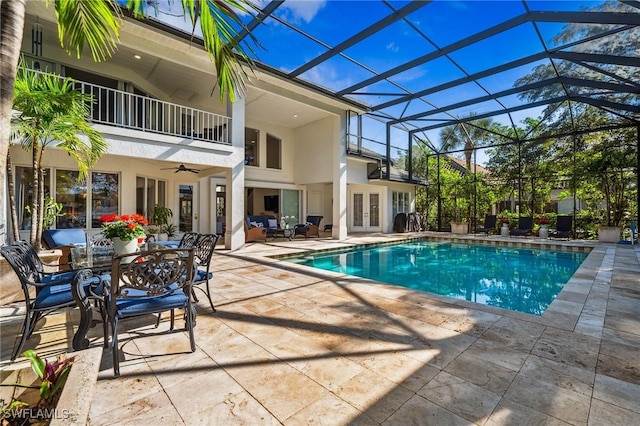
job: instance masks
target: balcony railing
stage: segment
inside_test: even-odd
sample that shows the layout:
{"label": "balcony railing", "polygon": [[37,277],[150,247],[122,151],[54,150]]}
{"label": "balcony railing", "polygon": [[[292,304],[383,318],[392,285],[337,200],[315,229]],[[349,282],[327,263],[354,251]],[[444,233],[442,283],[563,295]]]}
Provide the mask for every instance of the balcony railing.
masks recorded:
{"label": "balcony railing", "polygon": [[89,104],[91,121],[97,123],[143,131],[192,139],[227,145],[231,145],[230,130],[230,118],[209,112],[114,89],[76,80],[73,88],[93,97],[93,103]]}
{"label": "balcony railing", "polygon": [[93,95],[94,103],[90,105],[91,118],[93,122],[161,134],[184,137],[199,140],[230,145],[230,121],[228,117],[180,105],[105,87],[83,82],[75,82],[76,88],[84,93]]}

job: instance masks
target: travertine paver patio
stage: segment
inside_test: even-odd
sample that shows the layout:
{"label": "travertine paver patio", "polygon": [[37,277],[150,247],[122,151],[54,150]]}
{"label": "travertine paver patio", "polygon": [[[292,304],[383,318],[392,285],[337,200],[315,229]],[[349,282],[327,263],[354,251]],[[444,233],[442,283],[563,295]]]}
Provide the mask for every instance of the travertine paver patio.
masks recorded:
{"label": "travertine paver patio", "polygon": [[[331,424],[484,424],[488,425],[555,424],[627,425],[640,423],[640,252],[636,247],[599,243],[542,318],[326,272],[265,258],[272,254],[358,244],[408,236],[353,236],[343,243],[331,240],[277,240],[264,244],[251,244],[233,254],[222,250],[215,255],[215,315],[210,313],[207,302],[201,299],[196,330],[197,351],[190,354],[188,339],[182,331],[157,335],[154,317],[138,318],[136,337],[122,345],[121,378],[113,379],[110,352],[105,350],[89,424]],[[72,331],[65,330],[63,317],[49,319],[27,345],[51,353],[70,345]],[[4,320],[2,359],[6,360],[11,347],[5,343],[12,326]],[[485,238],[481,240],[537,244],[536,239]],[[91,330],[92,345],[102,345],[100,326]],[[163,321],[159,330],[168,330],[168,321]],[[580,246],[581,242],[558,243]]]}

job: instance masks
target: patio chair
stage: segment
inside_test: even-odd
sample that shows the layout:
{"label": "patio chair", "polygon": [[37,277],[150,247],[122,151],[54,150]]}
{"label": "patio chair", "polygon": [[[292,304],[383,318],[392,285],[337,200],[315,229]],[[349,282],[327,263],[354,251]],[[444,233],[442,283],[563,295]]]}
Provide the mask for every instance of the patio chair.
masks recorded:
{"label": "patio chair", "polygon": [[[111,332],[111,342],[114,373],[115,377],[120,376],[118,346],[118,328],[119,320],[149,314],[156,314],[167,311],[171,311],[171,327],[174,322],[173,309],[185,309],[185,328],[189,335],[191,353],[196,350],[193,328],[195,320],[195,311],[192,305],[191,298],[194,257],[193,249],[163,249],[138,253],[134,257],[130,254],[114,256],[112,264],[111,285],[106,297],[107,316]],[[105,341],[109,341],[109,336],[105,334]]]}
{"label": "patio chair", "polygon": [[75,271],[47,273],[37,253],[27,241],[17,241],[12,244],[0,247],[0,252],[15,272],[20,282],[23,291],[26,310],[22,326],[19,334],[16,338],[16,342],[10,359],[14,361],[20,353],[26,341],[32,334],[38,321],[48,314],[62,308],[71,307],[76,304],[71,291],[71,284]]}
{"label": "patio chair", "polygon": [[496,215],[486,215],[485,218],[484,225],[485,226],[476,228],[476,233],[485,233],[487,236],[491,233],[495,233],[496,229],[496,225],[497,217]]}
{"label": "patio chair", "polygon": [[87,240],[86,234],[84,230],[79,228],[70,228],[68,229],[47,229],[42,232],[42,238],[45,248],[52,250],[52,249],[61,250],[62,254],[60,258],[60,270],[67,270],[71,269],[70,265],[71,261],[71,248],[86,246]]}
{"label": "patio chair", "polygon": [[87,242],[86,244],[87,248],[107,248],[105,249],[113,248],[113,241],[109,238],[105,236],[102,232],[95,234],[89,237],[87,233]]}
{"label": "patio chair", "polygon": [[[213,303],[211,297],[209,281],[213,275],[210,269],[211,262],[213,253],[220,235],[212,234],[202,234],[193,248],[195,265],[192,293],[195,302],[198,302],[195,292],[196,289],[201,290],[206,296],[214,313],[216,311]],[[205,288],[201,287],[200,284],[205,284]]]}
{"label": "patio chair", "polygon": [[186,232],[182,237],[179,243],[178,248],[186,248],[184,249],[194,248],[201,235],[199,233],[193,232]]}
{"label": "patio chair", "polygon": [[556,228],[552,233],[551,231],[550,237],[557,238],[564,238],[569,239],[571,235],[572,229],[573,216],[563,215],[559,215],[556,219]]}
{"label": "patio chair", "polygon": [[519,236],[524,236],[533,235],[533,217],[520,217],[518,220],[518,227],[510,231],[510,235]]}
{"label": "patio chair", "polygon": [[290,239],[294,238],[298,235],[302,235],[306,238],[313,236],[319,237],[319,229],[320,223],[324,216],[310,215],[312,216],[307,216],[305,224],[299,224],[295,225],[293,234]]}
{"label": "patio chair", "polygon": [[248,217],[244,220],[245,242],[264,241],[266,242],[267,236],[267,230],[264,226],[260,226],[257,222],[250,221]]}

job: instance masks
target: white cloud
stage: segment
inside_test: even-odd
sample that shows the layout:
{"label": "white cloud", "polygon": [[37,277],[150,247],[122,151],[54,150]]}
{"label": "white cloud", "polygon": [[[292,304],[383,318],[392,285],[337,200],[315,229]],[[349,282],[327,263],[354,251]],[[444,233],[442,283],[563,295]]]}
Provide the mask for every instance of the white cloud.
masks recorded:
{"label": "white cloud", "polygon": [[327,0],[287,0],[281,7],[282,10],[286,10],[290,14],[293,21],[297,23],[304,21],[307,23],[311,22],[321,8],[322,9],[325,5]]}
{"label": "white cloud", "polygon": [[397,53],[400,49],[398,45],[394,42],[393,41],[388,43],[387,43],[385,47],[388,50],[394,53]]}

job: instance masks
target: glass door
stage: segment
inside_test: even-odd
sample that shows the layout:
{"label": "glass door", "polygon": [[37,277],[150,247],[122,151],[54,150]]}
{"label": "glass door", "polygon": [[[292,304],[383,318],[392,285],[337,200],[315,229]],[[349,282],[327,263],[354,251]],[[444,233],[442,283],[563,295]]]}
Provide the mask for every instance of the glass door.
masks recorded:
{"label": "glass door", "polygon": [[179,184],[179,196],[178,200],[179,204],[179,213],[178,217],[179,223],[178,230],[181,232],[198,232],[196,197],[195,188],[197,187],[193,184]]}
{"label": "glass door", "polygon": [[351,205],[351,231],[356,232],[381,232],[380,202],[380,193],[376,191],[369,191],[364,190],[352,192]]}

